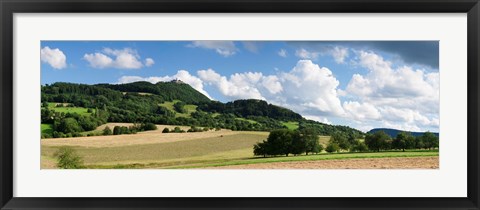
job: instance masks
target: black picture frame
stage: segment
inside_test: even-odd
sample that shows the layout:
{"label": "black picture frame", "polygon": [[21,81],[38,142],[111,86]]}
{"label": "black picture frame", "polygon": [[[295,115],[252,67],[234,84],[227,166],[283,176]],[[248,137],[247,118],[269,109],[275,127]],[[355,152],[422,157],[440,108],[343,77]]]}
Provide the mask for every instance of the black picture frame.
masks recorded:
{"label": "black picture frame", "polygon": [[[223,1],[219,0],[85,0],[0,0],[1,16],[1,54],[0,115],[1,121],[0,138],[0,203],[1,209],[165,209],[479,209],[479,156],[480,148],[478,142],[480,130],[478,122],[479,118],[479,92],[480,84],[479,64],[480,56],[479,35],[480,6],[478,0],[338,0],[238,0]],[[13,124],[13,111],[16,107],[13,103],[13,17],[14,13],[131,13],[137,13],[251,13],[278,13],[282,12],[291,13],[467,13],[468,23],[468,165],[468,180],[467,197],[463,198],[348,198],[161,198],[36,198],[13,197]]]}

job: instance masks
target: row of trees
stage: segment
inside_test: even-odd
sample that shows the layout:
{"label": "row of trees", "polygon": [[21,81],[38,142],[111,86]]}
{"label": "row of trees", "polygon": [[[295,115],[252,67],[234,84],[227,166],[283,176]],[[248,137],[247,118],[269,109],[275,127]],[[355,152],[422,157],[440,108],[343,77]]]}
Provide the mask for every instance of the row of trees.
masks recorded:
{"label": "row of trees", "polygon": [[127,127],[125,126],[114,126],[113,132],[108,125],[103,129],[102,135],[114,135],[131,134],[135,134],[135,133],[143,131],[155,130],[158,128],[152,123],[143,123],[139,124],[135,124],[132,126]]}
{"label": "row of trees", "polygon": [[255,156],[261,156],[265,157],[270,156],[283,155],[288,156],[289,154],[298,155],[304,153],[307,155],[310,153],[319,153],[323,150],[323,146],[319,144],[318,135],[313,129],[295,130],[281,129],[277,130],[271,131],[267,139],[262,142],[255,144],[253,148]]}
{"label": "row of trees", "polygon": [[[326,152],[331,153],[343,151],[350,152],[364,152],[371,151],[375,152],[391,150],[420,149],[434,149],[439,147],[439,141],[437,136],[430,132],[425,132],[423,135],[415,137],[407,132],[401,132],[393,139],[383,131],[372,133],[367,133],[364,141],[360,140],[359,136],[337,132],[332,135],[325,149]],[[300,129],[294,130],[280,129],[271,131],[267,139],[254,145],[253,150],[255,156],[264,156],[262,157],[283,155],[287,156],[290,154],[298,155],[304,152],[307,156],[310,153],[319,153],[325,148],[319,143],[318,134],[314,129]]]}
{"label": "row of trees", "polygon": [[423,135],[415,137],[407,132],[403,132],[399,133],[396,137],[392,139],[389,135],[382,131],[379,131],[374,133],[367,133],[364,141],[360,141],[357,137],[353,136],[348,136],[342,133],[336,133],[332,135],[326,148],[326,152],[337,152],[341,151],[358,152],[372,151],[377,152],[391,150],[400,150],[405,151],[405,149],[434,149],[439,147],[439,141],[438,137],[434,134],[430,132],[425,132]]}

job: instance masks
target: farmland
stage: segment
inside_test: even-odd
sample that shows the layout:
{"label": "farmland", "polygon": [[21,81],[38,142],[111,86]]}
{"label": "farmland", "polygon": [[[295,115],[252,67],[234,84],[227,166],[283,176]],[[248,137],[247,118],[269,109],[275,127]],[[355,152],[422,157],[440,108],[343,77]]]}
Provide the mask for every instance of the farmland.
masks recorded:
{"label": "farmland", "polygon": [[[75,149],[82,158],[87,168],[213,168],[256,168],[252,165],[264,166],[266,168],[275,167],[268,164],[280,164],[305,163],[334,160],[341,161],[348,161],[356,159],[410,158],[417,157],[438,157],[438,150],[429,150],[398,152],[356,153],[335,153],[331,154],[323,153],[317,155],[262,158],[253,157],[252,148],[254,144],[267,138],[269,132],[239,131],[233,131],[224,129],[217,131],[209,131],[197,133],[160,133],[165,128],[173,129],[174,126],[166,125],[157,125],[158,129],[153,131],[148,131],[130,135],[100,136],[69,138],[43,139],[41,144],[42,148],[42,169],[55,168],[54,152],[61,146],[69,146]],[[101,130],[107,126],[130,126],[126,123],[110,123],[96,129]],[[319,136],[319,142],[324,146],[330,137],[326,136]],[[181,130],[189,127],[181,126]],[[434,163],[431,167],[439,167]],[[380,165],[377,163],[370,166]]]}

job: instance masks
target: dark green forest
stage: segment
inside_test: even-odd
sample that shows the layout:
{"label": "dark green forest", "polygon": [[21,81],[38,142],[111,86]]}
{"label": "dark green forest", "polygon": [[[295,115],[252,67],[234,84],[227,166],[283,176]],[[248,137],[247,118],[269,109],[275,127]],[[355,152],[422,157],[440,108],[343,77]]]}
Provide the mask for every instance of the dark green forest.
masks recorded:
{"label": "dark green forest", "polygon": [[[345,126],[330,125],[305,119],[300,115],[288,109],[259,100],[252,99],[238,100],[226,103],[211,100],[207,97],[181,81],[173,81],[169,82],[161,82],[154,84],[147,82],[137,82],[126,84],[104,84],[90,85],[59,82],[48,85],[41,86],[42,118],[42,124],[48,124],[52,125],[53,132],[49,134],[42,134],[44,138],[59,137],[82,136],[81,132],[93,130],[98,126],[107,122],[122,122],[139,124],[133,131],[141,131],[150,124],[182,125],[221,129],[220,128],[245,131],[269,131],[288,128],[281,122],[297,122],[301,130],[307,129],[320,135],[330,135],[340,132],[346,135],[363,136],[361,131]],[[47,103],[61,103],[70,106],[88,108],[90,115],[85,115],[74,113],[60,113],[49,107]],[[177,116],[175,114],[184,112],[183,107],[187,104],[196,105],[196,110],[187,117]],[[176,111],[168,109],[160,104],[179,99],[175,106]]]}

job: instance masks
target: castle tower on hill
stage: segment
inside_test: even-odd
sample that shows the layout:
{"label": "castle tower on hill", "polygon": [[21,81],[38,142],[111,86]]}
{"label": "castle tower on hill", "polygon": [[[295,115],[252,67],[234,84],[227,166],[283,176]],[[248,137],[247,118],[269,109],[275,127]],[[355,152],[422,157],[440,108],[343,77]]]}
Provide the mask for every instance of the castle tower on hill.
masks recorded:
{"label": "castle tower on hill", "polygon": [[171,82],[179,84],[183,84],[185,83],[181,80],[176,78],[175,79],[171,81]]}

